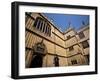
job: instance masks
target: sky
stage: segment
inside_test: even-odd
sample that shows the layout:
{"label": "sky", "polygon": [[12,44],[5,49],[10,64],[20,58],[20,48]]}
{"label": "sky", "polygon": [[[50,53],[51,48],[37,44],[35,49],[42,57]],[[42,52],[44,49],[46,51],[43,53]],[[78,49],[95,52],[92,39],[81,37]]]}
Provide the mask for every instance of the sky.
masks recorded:
{"label": "sky", "polygon": [[77,30],[81,28],[82,26],[83,28],[83,23],[85,25],[89,24],[89,16],[87,15],[81,15],[67,14],[62,14],[48,13],[43,13],[50,21],[51,19],[53,23],[57,28],[58,26],[58,30],[59,29],[63,32],[67,30],[70,25],[72,27],[76,29],[74,30]]}

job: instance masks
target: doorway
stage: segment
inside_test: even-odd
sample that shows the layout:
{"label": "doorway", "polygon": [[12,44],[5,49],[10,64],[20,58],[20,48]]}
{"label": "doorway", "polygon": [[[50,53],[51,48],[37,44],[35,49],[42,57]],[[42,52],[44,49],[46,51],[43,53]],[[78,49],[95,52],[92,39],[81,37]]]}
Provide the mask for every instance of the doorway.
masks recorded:
{"label": "doorway", "polygon": [[30,66],[30,68],[33,68],[42,67],[43,60],[43,56],[39,54],[35,54],[37,55],[32,59]]}

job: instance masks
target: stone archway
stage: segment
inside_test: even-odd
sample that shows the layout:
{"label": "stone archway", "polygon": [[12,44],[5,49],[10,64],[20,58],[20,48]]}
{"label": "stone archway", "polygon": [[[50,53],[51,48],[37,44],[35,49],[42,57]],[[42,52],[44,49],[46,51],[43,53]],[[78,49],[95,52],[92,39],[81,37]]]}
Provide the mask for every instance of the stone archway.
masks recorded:
{"label": "stone archway", "polygon": [[43,59],[47,52],[47,49],[44,43],[43,44],[43,39],[42,41],[35,44],[33,48],[34,52],[33,53],[33,58],[32,59],[29,67],[31,68],[42,67],[43,63]]}

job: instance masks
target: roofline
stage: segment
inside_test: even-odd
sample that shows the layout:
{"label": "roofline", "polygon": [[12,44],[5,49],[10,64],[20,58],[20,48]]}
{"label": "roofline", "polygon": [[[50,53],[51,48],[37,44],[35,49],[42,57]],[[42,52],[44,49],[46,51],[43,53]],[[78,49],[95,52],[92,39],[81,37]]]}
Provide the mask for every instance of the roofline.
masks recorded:
{"label": "roofline", "polygon": [[[44,18],[52,25],[53,25],[53,27],[59,31],[62,35],[64,35],[72,30],[76,32],[77,33],[78,33],[85,30],[85,29],[89,28],[89,24],[86,25],[82,28],[81,28],[77,31],[74,30],[74,28],[71,29],[66,32],[63,32],[59,29],[48,19],[47,18],[46,16],[41,13],[37,13]],[[87,26],[88,26],[88,27],[87,28]],[[83,29],[83,30],[82,31],[82,29]]]}
{"label": "roofline", "polygon": [[82,31],[86,31],[84,30],[89,29],[89,25],[90,24],[86,25],[82,28],[81,28],[76,32],[78,33]]}
{"label": "roofline", "polygon": [[57,28],[54,24],[50,22],[51,21],[47,19],[46,16],[42,15],[44,14],[39,13],[38,14],[44,18],[52,25],[53,25],[53,27],[57,29],[61,34],[64,34],[62,31]]}

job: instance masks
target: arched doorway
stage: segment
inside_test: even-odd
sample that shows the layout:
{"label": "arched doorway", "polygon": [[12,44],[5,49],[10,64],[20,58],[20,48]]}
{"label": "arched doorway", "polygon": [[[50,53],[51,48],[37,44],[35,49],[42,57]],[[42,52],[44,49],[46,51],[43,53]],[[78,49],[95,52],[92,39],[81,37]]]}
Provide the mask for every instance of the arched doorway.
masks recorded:
{"label": "arched doorway", "polygon": [[44,43],[43,44],[43,39],[42,41],[35,44],[33,48],[34,52],[33,51],[33,56],[31,60],[31,62],[29,66],[29,68],[31,68],[42,67],[43,63],[43,59],[47,52],[47,49]]}
{"label": "arched doorway", "polygon": [[36,54],[36,55],[32,60],[30,66],[30,68],[41,67],[42,67],[43,60],[43,56],[39,55],[41,54]]}

